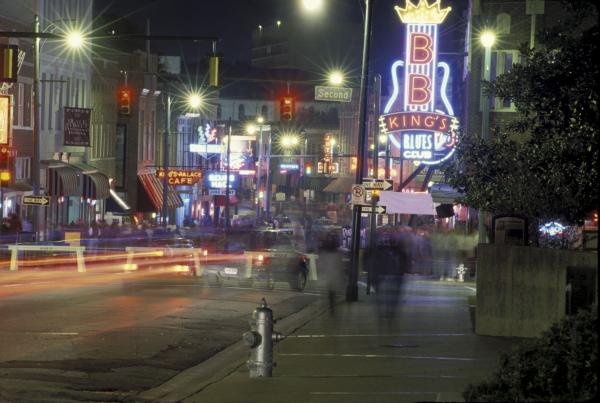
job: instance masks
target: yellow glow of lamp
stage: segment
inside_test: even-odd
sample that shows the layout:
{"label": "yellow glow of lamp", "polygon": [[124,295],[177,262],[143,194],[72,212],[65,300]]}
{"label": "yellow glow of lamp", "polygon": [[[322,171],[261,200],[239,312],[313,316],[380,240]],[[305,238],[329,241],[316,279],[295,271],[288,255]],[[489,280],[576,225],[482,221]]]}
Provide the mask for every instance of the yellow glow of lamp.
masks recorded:
{"label": "yellow glow of lamp", "polygon": [[84,45],[85,41],[85,39],[83,35],[80,31],[73,30],[68,32],[67,33],[65,37],[67,45],[71,48],[76,49],[80,48]]}
{"label": "yellow glow of lamp", "polygon": [[0,171],[0,181],[5,182],[7,182],[11,180],[11,173],[8,171]]}
{"label": "yellow glow of lamp", "polygon": [[304,9],[310,12],[314,12],[319,10],[321,9],[323,5],[323,1],[321,0],[302,0],[302,5]]}
{"label": "yellow glow of lamp", "polygon": [[196,94],[191,94],[189,97],[188,102],[190,106],[190,107],[195,109],[197,108],[201,105],[202,101],[200,95]]}
{"label": "yellow glow of lamp", "polygon": [[480,39],[480,41],[482,45],[486,48],[490,48],[494,45],[496,37],[493,31],[485,31],[481,34]]}
{"label": "yellow glow of lamp", "polygon": [[257,130],[257,128],[255,124],[249,123],[246,127],[246,132],[251,135],[255,134]]}
{"label": "yellow glow of lamp", "polygon": [[335,70],[337,71],[332,71],[329,75],[329,82],[331,85],[338,86],[343,84],[344,80],[344,74],[340,71]]}

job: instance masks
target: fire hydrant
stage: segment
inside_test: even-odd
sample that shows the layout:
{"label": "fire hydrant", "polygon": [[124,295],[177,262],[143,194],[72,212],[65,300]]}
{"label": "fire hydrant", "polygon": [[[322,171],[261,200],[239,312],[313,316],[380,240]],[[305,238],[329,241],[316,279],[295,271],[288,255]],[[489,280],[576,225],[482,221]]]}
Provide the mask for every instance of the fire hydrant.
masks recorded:
{"label": "fire hydrant", "polygon": [[272,329],[274,323],[272,310],[268,308],[266,300],[262,297],[262,304],[253,311],[252,320],[250,321],[251,331],[245,332],[243,335],[244,342],[251,347],[250,358],[247,362],[250,378],[265,377],[272,377],[272,370],[275,365],[273,361],[273,343],[284,339],[286,337]]}
{"label": "fire hydrant", "polygon": [[458,282],[464,282],[464,275],[467,270],[467,268],[461,263],[456,269],[456,270],[458,277]]}

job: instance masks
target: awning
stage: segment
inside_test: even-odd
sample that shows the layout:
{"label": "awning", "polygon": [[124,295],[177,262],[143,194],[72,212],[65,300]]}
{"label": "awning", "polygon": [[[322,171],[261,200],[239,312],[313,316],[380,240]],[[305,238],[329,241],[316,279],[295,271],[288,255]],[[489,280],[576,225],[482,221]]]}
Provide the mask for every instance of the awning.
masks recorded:
{"label": "awning", "polygon": [[95,167],[79,161],[70,163],[83,174],[83,188],[82,197],[93,200],[106,199],[111,195],[109,194],[110,186],[109,181],[107,176],[99,172],[96,167]]}
{"label": "awning", "polygon": [[78,176],[76,171],[74,168],[64,164],[51,166],[48,167],[47,193],[51,196],[80,196],[78,181]]}
{"label": "awning", "polygon": [[324,192],[335,193],[350,193],[353,185],[355,181],[355,177],[338,177],[332,182],[327,185],[323,190]]}
{"label": "awning", "polygon": [[85,198],[88,198],[96,200],[99,199],[107,199],[110,195],[110,187],[108,177],[101,173],[97,172],[93,173],[84,173],[83,190],[83,194],[81,195]]}
{"label": "awning", "polygon": [[131,208],[114,190],[110,189],[109,191],[110,195],[106,202],[106,211],[108,211],[119,214],[128,214],[131,212]]}
{"label": "awning", "polygon": [[321,176],[315,176],[313,177],[305,175],[301,177],[301,178],[297,186],[304,190],[308,189],[320,192],[324,190],[327,185],[335,179],[333,178]]}
{"label": "awning", "polygon": [[[163,185],[160,179],[156,177],[154,173],[146,173],[142,174],[138,174],[138,178],[147,194],[147,196],[157,211],[162,210],[163,200]],[[167,204],[168,208],[178,208],[183,206],[183,202],[181,198],[177,193],[177,192],[170,187],[167,187]],[[145,195],[139,194],[138,198],[143,197]]]}

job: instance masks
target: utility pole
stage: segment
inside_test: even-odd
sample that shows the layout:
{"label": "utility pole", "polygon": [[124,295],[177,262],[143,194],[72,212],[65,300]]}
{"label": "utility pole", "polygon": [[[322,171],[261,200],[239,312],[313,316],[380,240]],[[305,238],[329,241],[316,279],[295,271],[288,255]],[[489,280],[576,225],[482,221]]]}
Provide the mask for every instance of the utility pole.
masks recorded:
{"label": "utility pole", "polygon": [[168,179],[169,157],[169,143],[170,131],[171,109],[172,99],[167,89],[165,92],[166,97],[166,101],[165,105],[166,109],[165,126],[163,137],[163,173],[164,175],[162,179],[163,193],[161,220],[162,226],[166,228],[168,216]]}
{"label": "utility pole", "polygon": [[[32,142],[33,151],[32,162],[32,174],[31,172],[33,196],[40,196],[40,147],[39,143],[40,117],[40,90],[39,86],[40,76],[40,39],[37,35],[40,31],[39,15],[35,15],[34,20],[34,32],[36,35],[33,39],[33,61],[34,77],[33,82],[34,110],[33,119]],[[35,234],[35,239],[38,243],[41,239],[40,214],[42,210],[42,206],[33,206],[33,214],[32,227]]]}
{"label": "utility pole", "polygon": [[266,165],[267,172],[266,175],[265,198],[265,214],[268,220],[270,217],[270,168],[271,150],[272,134],[273,133],[269,132],[268,142],[267,146]]}
{"label": "utility pole", "polygon": [[[364,176],[365,160],[365,152],[367,140],[367,122],[368,100],[367,94],[368,80],[368,65],[371,29],[371,18],[373,3],[374,0],[365,0],[365,14],[363,38],[363,45],[361,71],[361,80],[359,101],[360,109],[358,141],[357,166],[355,181],[357,183],[361,183]],[[358,275],[359,261],[361,214],[361,205],[353,205],[352,231],[351,246],[351,265],[348,284],[346,291],[346,301],[352,302],[358,300]]]}
{"label": "utility pole", "polygon": [[261,121],[259,124],[259,135],[258,158],[257,171],[256,194],[256,206],[255,221],[255,225],[259,224],[261,216],[261,203],[260,199],[261,177],[261,173],[263,165],[262,157],[263,139],[263,125]]}
{"label": "utility pole", "polygon": [[229,196],[230,184],[230,155],[231,151],[230,146],[231,146],[232,126],[232,121],[230,116],[229,121],[229,131],[227,140],[226,159],[227,163],[226,172],[226,183],[225,206],[225,228],[228,229],[230,228],[230,200]]}

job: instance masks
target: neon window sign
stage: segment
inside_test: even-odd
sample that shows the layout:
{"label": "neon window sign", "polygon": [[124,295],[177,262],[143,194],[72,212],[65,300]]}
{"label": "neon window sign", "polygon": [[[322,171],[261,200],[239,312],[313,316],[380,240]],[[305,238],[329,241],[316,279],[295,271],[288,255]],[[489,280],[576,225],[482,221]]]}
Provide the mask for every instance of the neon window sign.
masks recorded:
{"label": "neon window sign", "polygon": [[[391,69],[393,89],[392,95],[384,109],[384,114],[379,117],[381,131],[387,134],[392,144],[400,150],[403,159],[412,160],[417,164],[434,165],[446,160],[454,153],[458,120],[454,115],[454,111],[446,95],[450,72],[449,64],[437,61],[438,47],[438,27],[444,20],[452,8],[441,9],[440,0],[430,4],[425,0],[419,0],[418,5],[414,5],[410,0],[406,0],[406,8],[395,7],[401,21],[407,25],[405,39],[405,59],[394,62]],[[404,86],[400,100],[399,67],[405,68],[402,76]],[[438,70],[442,70],[441,83],[436,82]],[[438,97],[441,101],[442,110],[438,108]]]}

